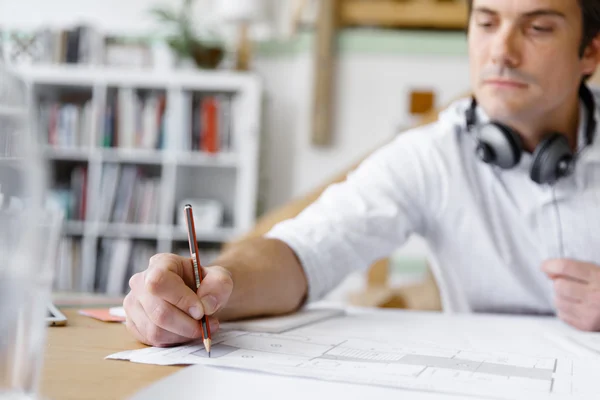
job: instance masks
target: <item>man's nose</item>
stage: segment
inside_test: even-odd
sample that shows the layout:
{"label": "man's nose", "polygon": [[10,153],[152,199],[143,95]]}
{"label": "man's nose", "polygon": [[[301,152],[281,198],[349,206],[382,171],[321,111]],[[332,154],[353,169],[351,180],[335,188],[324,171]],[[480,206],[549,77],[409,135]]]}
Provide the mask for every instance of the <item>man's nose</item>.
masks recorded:
{"label": "man's nose", "polygon": [[499,30],[491,44],[492,48],[491,53],[493,64],[511,67],[517,67],[521,61],[521,51],[520,38],[518,34],[514,29],[508,28]]}

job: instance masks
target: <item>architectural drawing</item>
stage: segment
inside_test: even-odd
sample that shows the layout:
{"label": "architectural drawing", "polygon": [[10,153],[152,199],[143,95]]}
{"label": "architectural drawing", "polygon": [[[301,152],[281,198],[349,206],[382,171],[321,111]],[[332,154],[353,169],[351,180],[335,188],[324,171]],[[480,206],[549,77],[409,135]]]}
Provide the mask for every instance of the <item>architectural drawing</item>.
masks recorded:
{"label": "architectural drawing", "polygon": [[292,332],[279,334],[257,333],[231,331],[219,334],[215,339],[210,360],[199,343],[168,349],[147,349],[113,355],[109,358],[130,360],[136,362],[159,364],[202,364],[238,368],[277,374],[314,378],[333,381],[478,396],[493,399],[535,399],[539,398],[558,399],[585,398],[598,394],[592,374],[587,380],[585,371],[599,371],[600,362],[588,365],[582,359],[578,365],[574,360],[549,357],[535,357],[499,352],[483,352],[428,346],[418,342],[397,341],[376,341],[332,336],[304,335]]}

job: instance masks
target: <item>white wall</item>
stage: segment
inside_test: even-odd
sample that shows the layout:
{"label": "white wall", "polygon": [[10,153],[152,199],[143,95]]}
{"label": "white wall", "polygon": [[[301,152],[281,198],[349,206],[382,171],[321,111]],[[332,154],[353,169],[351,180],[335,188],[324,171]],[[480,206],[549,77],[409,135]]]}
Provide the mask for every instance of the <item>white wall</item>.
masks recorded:
{"label": "white wall", "polygon": [[[107,33],[156,34],[156,25],[154,19],[148,12],[151,7],[164,5],[179,8],[184,0],[0,0],[0,27],[7,28],[36,28],[41,26],[58,27],[84,22],[88,23]],[[253,33],[260,38],[274,34],[283,35],[289,32],[290,28],[289,16],[293,5],[293,0],[244,0],[262,2],[264,11],[262,23],[253,27]],[[193,21],[202,34],[202,27],[207,26],[212,29],[231,35],[232,29],[215,20],[215,5],[226,0],[195,0]]]}
{"label": "white wall", "polygon": [[411,122],[408,112],[408,92],[417,88],[433,89],[436,93],[438,105],[442,105],[468,89],[468,63],[464,57],[452,56],[423,56],[350,54],[341,56],[337,67],[333,140],[333,146],[322,148],[310,144],[310,119],[312,107],[313,74],[312,57],[308,54],[301,54],[292,58],[259,60],[256,64],[258,71],[264,78],[268,97],[265,146],[268,185],[266,205],[269,209],[283,204],[292,197],[305,193],[352,165],[356,161],[391,138],[402,127],[410,126]]}
{"label": "white wall", "polygon": [[[0,24],[5,27],[34,28],[41,26],[60,26],[86,21],[100,27],[105,31],[124,32],[147,32],[153,25],[152,19],[148,16],[147,11],[151,6],[159,4],[180,4],[180,0],[17,0],[0,0]],[[196,12],[199,18],[209,5],[207,0],[199,0]]]}

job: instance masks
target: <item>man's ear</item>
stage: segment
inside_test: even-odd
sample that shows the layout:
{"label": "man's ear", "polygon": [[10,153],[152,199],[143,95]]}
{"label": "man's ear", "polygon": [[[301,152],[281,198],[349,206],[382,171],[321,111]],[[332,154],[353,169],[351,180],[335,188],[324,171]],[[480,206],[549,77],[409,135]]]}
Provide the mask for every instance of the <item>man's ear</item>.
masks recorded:
{"label": "man's ear", "polygon": [[583,70],[582,73],[584,75],[591,75],[595,74],[596,69],[600,61],[600,32],[590,43],[586,48],[583,55],[582,60],[583,64],[582,65]]}

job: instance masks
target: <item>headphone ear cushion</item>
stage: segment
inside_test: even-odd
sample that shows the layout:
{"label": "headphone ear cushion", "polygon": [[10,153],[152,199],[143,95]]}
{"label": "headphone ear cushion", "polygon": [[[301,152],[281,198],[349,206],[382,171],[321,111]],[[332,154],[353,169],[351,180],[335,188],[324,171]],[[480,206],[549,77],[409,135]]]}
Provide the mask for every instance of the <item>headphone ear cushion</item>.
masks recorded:
{"label": "headphone ear cushion", "polygon": [[[504,169],[512,168],[520,162],[523,147],[521,137],[511,128],[497,122],[491,122],[480,127],[478,134],[478,155],[485,161],[498,166]],[[485,154],[485,158],[481,156]]]}
{"label": "headphone ear cushion", "polygon": [[573,155],[566,137],[558,133],[554,133],[543,140],[536,148],[532,157],[532,163],[530,173],[530,178],[538,184],[553,183],[560,178],[568,174],[572,168]]}

